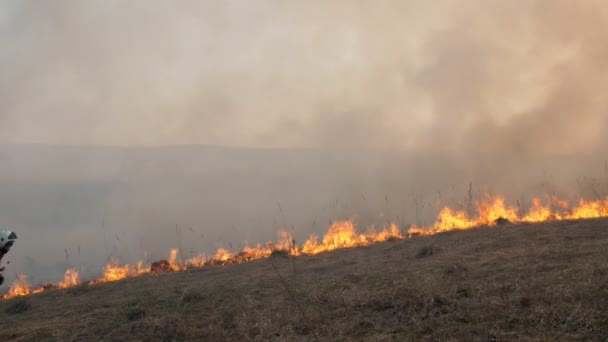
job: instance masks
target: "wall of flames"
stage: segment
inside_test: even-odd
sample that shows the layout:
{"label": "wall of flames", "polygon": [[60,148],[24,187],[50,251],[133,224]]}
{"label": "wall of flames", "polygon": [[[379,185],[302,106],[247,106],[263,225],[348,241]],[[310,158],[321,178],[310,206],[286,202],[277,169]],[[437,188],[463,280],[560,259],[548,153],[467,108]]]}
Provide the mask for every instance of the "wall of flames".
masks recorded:
{"label": "wall of flames", "polygon": [[[332,224],[322,239],[315,235],[311,236],[300,246],[296,245],[294,238],[288,232],[279,232],[277,242],[269,242],[251,247],[245,247],[241,252],[233,252],[220,247],[213,256],[202,255],[177,262],[178,249],[171,249],[165,271],[180,271],[211,266],[236,264],[269,257],[273,252],[284,251],[293,256],[306,255],[313,255],[345,248],[364,246],[393,239],[405,239],[417,235],[430,235],[455,230],[464,230],[479,227],[491,227],[506,220],[513,223],[532,223],[550,221],[586,219],[608,217],[608,199],[590,200],[581,199],[572,207],[568,201],[550,197],[544,202],[538,197],[533,198],[531,208],[522,215],[518,207],[507,205],[503,197],[487,195],[484,199],[475,203],[476,216],[470,216],[467,210],[457,210],[445,206],[439,213],[436,220],[432,225],[423,227],[412,226],[404,232],[394,223],[378,231],[372,226],[364,233],[358,233],[354,223],[350,221],[337,221]],[[62,289],[80,285],[93,285],[153,273],[151,267],[140,261],[133,265],[121,265],[115,261],[110,261],[104,268],[100,278],[86,282],[81,282],[78,272],[71,268],[66,270],[63,281],[55,283],[47,283],[33,289],[28,282],[26,275],[19,275],[6,294],[2,295],[0,299],[7,299],[34,294],[56,289]]]}

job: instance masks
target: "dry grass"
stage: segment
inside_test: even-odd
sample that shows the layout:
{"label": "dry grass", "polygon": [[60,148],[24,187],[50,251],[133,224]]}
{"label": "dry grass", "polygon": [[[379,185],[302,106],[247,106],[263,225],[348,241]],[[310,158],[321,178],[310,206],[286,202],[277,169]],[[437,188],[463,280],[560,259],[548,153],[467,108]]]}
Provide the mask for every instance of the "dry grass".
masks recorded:
{"label": "dry grass", "polygon": [[297,276],[293,276],[293,267],[291,258],[272,258],[235,266],[211,268],[171,274],[151,275],[119,282],[47,293],[27,298],[27,305],[16,304],[21,298],[0,303],[0,318],[5,328],[0,330],[0,340],[121,341],[186,341],[259,340],[298,341],[323,340],[416,341],[520,341],[606,340],[608,331],[608,220],[596,220],[513,226],[450,233],[401,241],[393,241],[368,247],[297,259]]}

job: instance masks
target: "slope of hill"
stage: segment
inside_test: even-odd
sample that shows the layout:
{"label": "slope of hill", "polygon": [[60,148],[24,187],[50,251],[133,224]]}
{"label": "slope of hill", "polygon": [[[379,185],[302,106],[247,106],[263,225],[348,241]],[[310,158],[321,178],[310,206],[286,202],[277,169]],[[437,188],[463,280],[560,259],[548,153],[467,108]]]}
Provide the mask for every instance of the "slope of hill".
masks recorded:
{"label": "slope of hill", "polygon": [[220,266],[170,274],[148,275],[116,282],[47,292],[42,294],[0,302],[0,317],[4,328],[0,330],[0,341],[56,340],[89,341],[137,340],[141,341],[254,340],[306,341],[313,340],[381,340],[392,341],[415,340],[501,341],[605,340],[608,333],[608,222],[604,219],[482,228],[389,242],[314,256],[292,258],[278,254],[270,258],[233,266]]}

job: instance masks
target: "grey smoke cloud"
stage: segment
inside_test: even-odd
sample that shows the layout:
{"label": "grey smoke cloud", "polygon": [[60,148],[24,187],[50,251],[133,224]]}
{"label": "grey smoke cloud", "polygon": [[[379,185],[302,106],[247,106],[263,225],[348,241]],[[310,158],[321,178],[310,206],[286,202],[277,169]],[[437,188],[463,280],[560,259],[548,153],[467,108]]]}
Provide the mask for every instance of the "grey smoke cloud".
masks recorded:
{"label": "grey smoke cloud", "polygon": [[[604,49],[606,11],[599,1],[572,2],[539,0],[520,3],[505,1],[342,1],[287,2],[262,0],[253,2],[161,1],[58,1],[47,3],[32,1],[6,1],[2,4],[0,85],[2,101],[2,142],[9,143],[23,142],[146,145],[195,143],[258,147],[308,147],[329,145],[411,148],[459,148],[475,133],[497,130],[512,138],[508,131],[521,126],[529,135],[539,135],[541,140],[564,127],[575,135],[566,152],[595,145],[600,137],[598,122],[606,122],[601,89],[606,84]],[[577,116],[578,130],[573,130],[570,118]],[[360,137],[367,130],[367,140]]]}

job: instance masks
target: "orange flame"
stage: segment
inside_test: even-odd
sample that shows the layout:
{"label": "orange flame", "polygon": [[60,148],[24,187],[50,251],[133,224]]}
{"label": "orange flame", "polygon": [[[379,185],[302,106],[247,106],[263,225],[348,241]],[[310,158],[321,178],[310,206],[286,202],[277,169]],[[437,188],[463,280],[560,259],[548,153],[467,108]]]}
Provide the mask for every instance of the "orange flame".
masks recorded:
{"label": "orange flame", "polygon": [[213,259],[214,261],[225,262],[229,260],[233,256],[231,252],[225,249],[221,248],[219,248],[216,253],[215,257]]}
{"label": "orange flame", "polygon": [[79,285],[80,284],[79,273],[74,269],[67,269],[64,275],[64,280],[58,284],[59,289],[60,288],[66,288]]}
{"label": "orange flame", "polygon": [[527,222],[541,222],[551,220],[557,218],[551,210],[550,206],[544,206],[541,201],[537,196],[532,199],[532,206],[529,211],[527,215],[522,218],[522,221]]}
{"label": "orange flame", "polygon": [[11,298],[31,294],[30,285],[27,280],[27,276],[22,274],[18,274],[16,279],[13,283],[6,296],[6,298]]}
{"label": "orange flame", "polygon": [[567,215],[567,219],[586,219],[604,217],[608,216],[608,200],[605,199],[603,200],[588,201],[581,199],[579,203],[578,207],[573,208],[571,214]]}
{"label": "orange flame", "polygon": [[185,269],[185,267],[177,263],[176,262],[177,257],[179,250],[174,248],[175,249],[171,249],[170,254],[169,260],[168,260],[170,268],[173,271],[180,271]]}
{"label": "orange flame", "polygon": [[205,265],[208,261],[208,259],[205,255],[201,255],[199,256],[193,257],[186,260],[186,264],[192,267],[199,268],[205,266]]}
{"label": "orange flame", "polygon": [[[608,217],[608,199],[590,200],[581,199],[575,207],[570,208],[568,201],[559,199],[555,196],[549,197],[548,203],[544,205],[539,197],[533,197],[530,210],[520,215],[520,209],[505,204],[505,198],[486,196],[483,200],[475,203],[477,215],[472,218],[465,210],[456,210],[447,206],[441,209],[434,223],[425,227],[411,226],[405,235],[395,223],[378,232],[373,226],[364,233],[358,233],[354,223],[350,220],[333,222],[321,240],[315,235],[310,236],[301,247],[297,246],[292,235],[286,232],[279,232],[276,243],[271,242],[243,248],[241,252],[235,253],[220,247],[212,257],[202,255],[177,262],[178,249],[171,249],[168,262],[171,271],[181,271],[190,268],[200,268],[212,265],[226,265],[246,262],[269,257],[275,250],[286,251],[290,256],[313,255],[345,248],[364,246],[393,239],[404,239],[416,235],[429,235],[456,230],[463,230],[486,226],[494,226],[499,222],[506,220],[513,223],[526,223]],[[7,293],[0,298],[5,299],[33,294],[56,288],[67,288],[80,284],[79,273],[73,269],[67,269],[63,281],[55,284],[47,284],[32,291],[25,275],[19,275]],[[93,284],[116,281],[129,277],[134,277],[151,272],[149,266],[145,266],[141,261],[133,265],[120,265],[114,260],[104,266],[101,277],[88,283]]]}
{"label": "orange flame", "polygon": [[18,274],[16,279],[11,286],[7,294],[3,295],[0,299],[8,299],[16,297],[39,293],[46,291],[47,289],[58,288],[67,288],[78,285],[80,284],[79,275],[77,271],[73,269],[67,269],[64,275],[64,280],[56,284],[46,284],[41,287],[32,290],[28,281],[27,280],[27,276],[22,274]]}
{"label": "orange flame", "polygon": [[349,248],[368,245],[374,243],[385,241],[392,238],[404,238],[398,227],[394,224],[378,233],[372,227],[367,234],[358,234],[352,221],[337,221],[332,224],[321,242],[318,241],[318,237],[313,235],[305,242],[301,250],[302,254],[312,255],[344,248]]}
{"label": "orange flame", "polygon": [[151,270],[148,268],[143,267],[143,262],[139,261],[134,266],[130,265],[118,265],[117,261],[113,260],[104,267],[102,277],[96,280],[91,281],[91,283],[99,283],[110,282],[120,280],[128,277],[132,277],[147,273]]}

